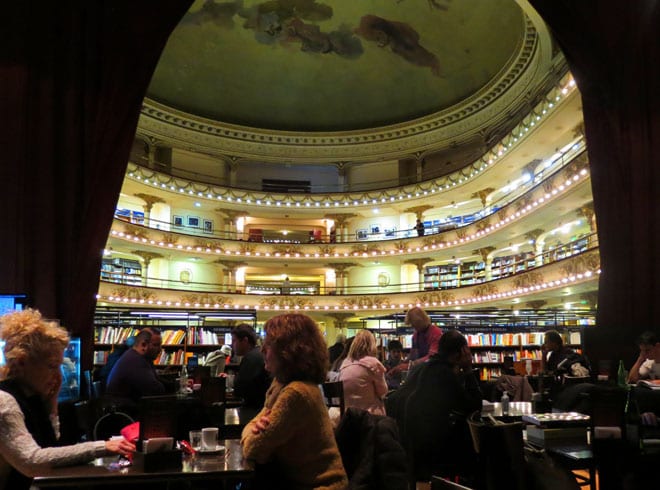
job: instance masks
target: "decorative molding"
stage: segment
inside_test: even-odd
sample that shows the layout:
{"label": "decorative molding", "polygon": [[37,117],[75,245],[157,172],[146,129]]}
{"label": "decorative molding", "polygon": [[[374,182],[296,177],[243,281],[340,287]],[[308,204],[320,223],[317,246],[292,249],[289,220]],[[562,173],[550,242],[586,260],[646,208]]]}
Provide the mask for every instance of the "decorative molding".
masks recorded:
{"label": "decorative molding", "polygon": [[[560,75],[551,65],[553,60],[548,58],[545,47],[539,48],[540,39],[531,19],[525,15],[524,34],[517,52],[502,69],[494,81],[475,94],[455,106],[434,114],[404,123],[370,130],[325,133],[321,132],[303,134],[290,132],[252,129],[247,127],[220,123],[173,109],[149,99],[145,99],[139,123],[139,134],[165,141],[175,146],[188,147],[193,146],[208,153],[264,161],[272,161],[333,163],[349,161],[370,161],[381,158],[398,158],[411,156],[454,143],[458,144],[488,127],[491,133],[494,126],[505,124],[516,107],[529,105],[529,87],[539,87],[551,72],[556,77]],[[543,36],[543,42],[551,42]]]}

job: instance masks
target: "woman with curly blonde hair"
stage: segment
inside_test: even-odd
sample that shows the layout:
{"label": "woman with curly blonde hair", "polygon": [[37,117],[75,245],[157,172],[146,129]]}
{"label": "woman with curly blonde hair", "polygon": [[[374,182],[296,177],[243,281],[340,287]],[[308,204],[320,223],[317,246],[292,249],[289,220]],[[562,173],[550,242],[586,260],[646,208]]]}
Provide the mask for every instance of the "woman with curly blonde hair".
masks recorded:
{"label": "woman with curly blonde hair", "polygon": [[[329,361],[327,348],[318,326],[310,317],[300,314],[283,314],[268,320],[264,326],[266,337],[263,346],[265,353],[265,366],[274,379],[266,395],[265,406],[255,418],[247,424],[242,434],[243,453],[246,458],[262,464],[270,463],[269,467],[277,472],[279,479],[277,483],[281,488],[342,490],[348,487],[348,481],[336,443],[332,426],[318,385],[325,380]],[[272,488],[273,481],[265,481],[265,488]]]}
{"label": "woman with curly blonde hair", "polygon": [[0,339],[5,340],[4,355],[6,363],[0,375],[0,487],[15,490],[30,488],[31,479],[38,471],[52,467],[83,463],[108,453],[125,454],[135,450],[134,444],[124,440],[100,441],[88,442],[67,446],[55,447],[59,436],[59,422],[57,410],[57,397],[62,381],[60,368],[63,361],[63,353],[69,342],[68,333],[56,323],[44,320],[38,310],[28,310],[10,313],[0,317]]}
{"label": "woman with curly blonde hair", "polygon": [[369,330],[360,330],[355,337],[347,356],[340,368],[339,379],[343,382],[346,407],[353,407],[365,410],[376,415],[385,415],[385,409],[383,399],[388,390],[385,375],[385,367],[376,357],[377,350],[375,338]]}

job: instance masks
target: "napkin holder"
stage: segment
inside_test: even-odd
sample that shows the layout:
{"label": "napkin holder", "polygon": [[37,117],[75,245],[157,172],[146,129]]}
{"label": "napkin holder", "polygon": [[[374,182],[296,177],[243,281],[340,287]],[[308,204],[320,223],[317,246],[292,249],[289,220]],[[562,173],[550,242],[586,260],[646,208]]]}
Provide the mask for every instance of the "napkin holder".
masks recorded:
{"label": "napkin holder", "polygon": [[182,451],[179,449],[172,449],[172,438],[156,438],[141,442],[141,450],[134,453],[133,461],[133,465],[145,472],[154,472],[168,470],[182,470]]}

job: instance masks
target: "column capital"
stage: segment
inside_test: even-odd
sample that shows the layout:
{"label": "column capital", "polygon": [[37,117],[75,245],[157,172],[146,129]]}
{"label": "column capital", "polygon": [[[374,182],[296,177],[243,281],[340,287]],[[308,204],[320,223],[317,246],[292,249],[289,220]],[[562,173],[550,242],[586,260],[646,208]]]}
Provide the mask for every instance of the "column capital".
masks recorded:
{"label": "column capital", "polygon": [[408,213],[413,213],[417,216],[415,217],[421,220],[425,211],[429,210],[434,208],[434,206],[428,205],[419,205],[421,206],[416,206],[404,209],[403,212]]}
{"label": "column capital", "polygon": [[246,212],[232,209],[224,208],[215,208],[214,211],[221,213],[225,215],[227,219],[234,221],[238,218],[243,217],[250,215]]}
{"label": "column capital", "polygon": [[405,259],[404,264],[415,265],[420,273],[423,269],[424,265],[432,261],[433,261],[433,259],[428,257],[424,257],[422,258],[418,258],[406,260]]}
{"label": "column capital", "polygon": [[471,195],[471,198],[479,198],[481,202],[483,207],[485,208],[486,206],[488,196],[492,194],[497,189],[490,187],[479,190]]}
{"label": "column capital", "polygon": [[165,203],[166,201],[160,197],[148,194],[142,193],[137,193],[133,196],[140,198],[146,202],[145,208],[149,213],[155,203]]}
{"label": "column capital", "polygon": [[335,223],[335,225],[341,227],[348,222],[348,220],[352,218],[357,217],[357,214],[351,213],[334,213],[332,214],[324,214],[324,218],[333,220]]}
{"label": "column capital", "polygon": [[163,258],[165,257],[162,254],[158,253],[140,250],[132,250],[131,253],[138,256],[143,259],[143,260],[147,266],[148,266],[152,259]]}

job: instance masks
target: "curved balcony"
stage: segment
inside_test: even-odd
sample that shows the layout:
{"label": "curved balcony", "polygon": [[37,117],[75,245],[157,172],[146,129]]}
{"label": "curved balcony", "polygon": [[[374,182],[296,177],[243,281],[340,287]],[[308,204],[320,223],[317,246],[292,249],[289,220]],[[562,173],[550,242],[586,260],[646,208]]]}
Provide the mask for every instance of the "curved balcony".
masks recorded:
{"label": "curved balcony", "polygon": [[596,234],[588,236],[586,249],[567,257],[557,249],[536,259],[544,265],[530,266],[528,260],[520,267],[514,267],[511,274],[496,280],[485,281],[467,286],[430,290],[424,290],[422,282],[415,284],[376,286],[350,286],[340,289],[336,288],[320,289],[309,294],[282,294],[281,290],[272,295],[246,294],[221,285],[172,281],[145,279],[149,287],[135,284],[120,284],[102,281],[97,298],[100,303],[117,304],[135,304],[158,307],[187,307],[217,309],[236,308],[275,310],[359,310],[374,312],[383,310],[407,308],[416,305],[427,307],[462,307],[491,306],[520,301],[539,301],[562,294],[579,294],[580,290],[592,288],[600,272],[600,263]]}
{"label": "curved balcony", "polygon": [[[239,261],[248,258],[252,260],[277,259],[298,260],[320,259],[324,260],[371,259],[375,257],[416,255],[461,246],[474,248],[489,244],[498,234],[509,229],[532,213],[544,209],[556,216],[562,214],[561,208],[571,194],[579,197],[581,190],[585,190],[589,184],[589,174],[586,153],[580,153],[576,158],[522,195],[498,209],[496,215],[487,216],[459,228],[440,231],[434,234],[396,240],[384,240],[366,242],[316,243],[294,244],[253,242],[241,240],[221,239],[208,236],[201,236],[153,228],[115,218],[109,238],[161,252],[165,250],[187,252],[209,257],[214,256]],[[585,202],[576,202],[575,209]]]}

